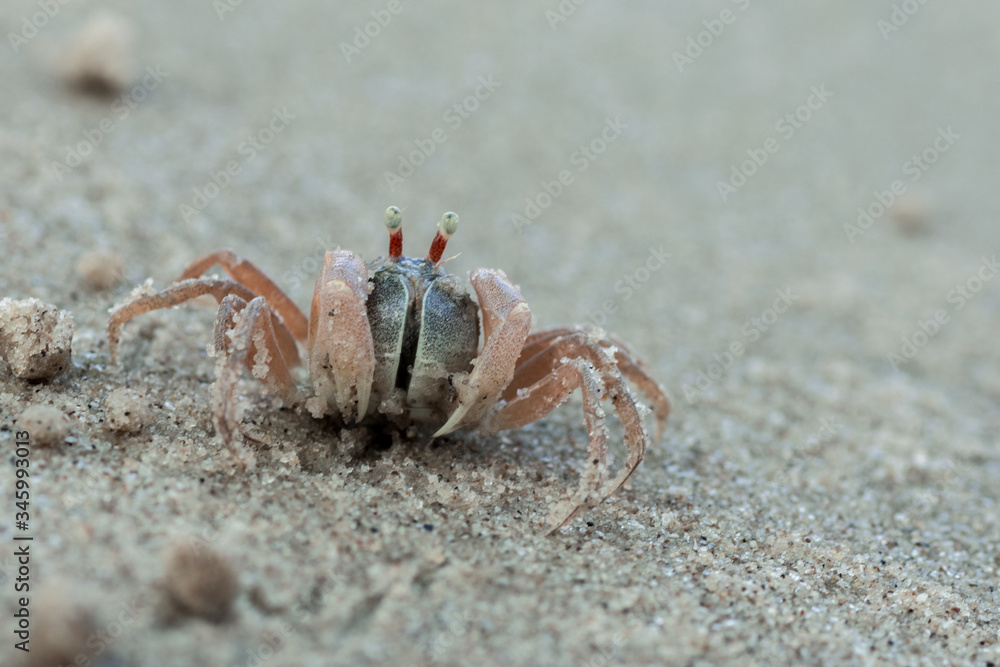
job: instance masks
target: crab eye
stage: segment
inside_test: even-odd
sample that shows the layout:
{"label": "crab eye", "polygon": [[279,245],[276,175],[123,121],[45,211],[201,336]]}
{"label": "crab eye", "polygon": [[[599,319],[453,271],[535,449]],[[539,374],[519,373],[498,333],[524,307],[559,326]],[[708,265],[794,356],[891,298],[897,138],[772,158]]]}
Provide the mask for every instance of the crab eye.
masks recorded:
{"label": "crab eye", "polygon": [[401,228],[402,222],[402,217],[400,209],[394,206],[389,206],[385,212],[385,224],[390,234],[389,256],[393,258],[399,258],[402,254],[402,232]]}
{"label": "crab eye", "polygon": [[447,239],[454,234],[457,229],[459,218],[454,212],[446,212],[443,216],[438,225],[439,232]]}
{"label": "crab eye", "polygon": [[438,224],[438,230],[432,242],[427,258],[430,262],[438,263],[442,256],[449,238],[454,234],[457,229],[459,219],[456,213],[450,212],[446,212],[442,217]]}

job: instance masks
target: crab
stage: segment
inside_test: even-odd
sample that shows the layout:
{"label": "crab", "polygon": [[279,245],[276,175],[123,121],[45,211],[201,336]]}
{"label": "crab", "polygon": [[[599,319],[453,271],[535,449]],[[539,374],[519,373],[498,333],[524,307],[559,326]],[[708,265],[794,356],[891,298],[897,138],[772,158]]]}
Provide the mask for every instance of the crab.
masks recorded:
{"label": "crab", "polygon": [[[302,406],[315,418],[333,416],[347,426],[385,423],[400,428],[419,423],[436,427],[433,438],[464,428],[489,433],[523,427],[546,416],[580,387],[589,442],[586,462],[574,497],[551,517],[555,532],[585,509],[593,508],[620,489],[641,462],[650,442],[643,417],[648,409],[638,405],[625,380],[635,385],[652,405],[659,439],[671,408],[665,392],[623,342],[595,327],[560,327],[530,333],[531,312],[519,288],[500,270],[476,269],[469,276],[479,306],[459,279],[442,269],[444,250],[459,221],[454,212],[443,215],[426,258],[403,257],[402,218],[399,208],[388,207],[384,220],[390,235],[388,256],[366,263],[359,254],[341,249],[327,252],[315,286],[308,318],[260,268],[226,248],[194,260],[173,284],[158,292],[138,290],[134,297],[111,310],[107,331],[111,361],[115,365],[123,324],[140,315],[210,294],[218,303],[213,343],[217,376],[211,390],[213,422],[218,436],[244,469],[254,466],[252,454],[240,443],[257,440],[243,429],[236,388],[243,368],[288,405]],[[609,482],[608,437],[603,400],[611,401],[622,425],[628,455],[625,464]],[[304,350],[312,392],[298,388],[291,371],[303,361]],[[211,266],[221,266],[230,278],[201,277]]]}

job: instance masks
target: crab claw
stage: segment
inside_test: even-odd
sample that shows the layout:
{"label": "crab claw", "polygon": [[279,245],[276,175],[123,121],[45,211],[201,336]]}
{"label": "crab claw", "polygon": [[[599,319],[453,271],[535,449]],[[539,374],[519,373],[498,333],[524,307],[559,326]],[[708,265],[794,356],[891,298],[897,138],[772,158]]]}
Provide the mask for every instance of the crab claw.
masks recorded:
{"label": "crab claw", "polygon": [[439,437],[447,434],[457,429],[459,425],[470,409],[472,405],[464,404],[460,404],[451,415],[445,424],[439,430],[434,433],[432,437]]}

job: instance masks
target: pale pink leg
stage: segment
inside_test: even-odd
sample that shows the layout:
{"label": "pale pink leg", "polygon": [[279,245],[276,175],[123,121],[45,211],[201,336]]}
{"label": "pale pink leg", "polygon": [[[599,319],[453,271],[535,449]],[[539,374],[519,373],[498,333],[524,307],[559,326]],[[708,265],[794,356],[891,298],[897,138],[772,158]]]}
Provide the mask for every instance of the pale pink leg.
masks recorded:
{"label": "pale pink leg", "polygon": [[501,270],[478,269],[469,277],[477,295],[483,321],[484,348],[476,360],[474,368],[470,373],[457,373],[451,378],[457,394],[458,404],[448,420],[434,435],[438,436],[446,434],[465,424],[477,424],[494,407],[504,389],[512,380],[517,360],[529,332],[531,319],[530,309],[516,286],[510,282]]}
{"label": "pale pink leg", "polygon": [[524,360],[529,358],[538,352],[547,347],[550,341],[555,338],[566,333],[572,332],[574,330],[567,327],[559,327],[538,331],[530,334],[526,340],[519,360],[519,364]]}
{"label": "pale pink leg", "polygon": [[339,250],[326,253],[324,266],[317,280],[311,307],[308,337],[310,372],[316,397],[307,401],[307,406],[315,418],[325,414],[332,403],[346,422],[352,419],[359,421],[366,415],[374,377],[375,355],[370,326],[367,317],[366,303],[369,289],[367,265],[358,254],[347,251]]}
{"label": "pale pink leg", "polygon": [[[117,349],[120,338],[121,327],[128,321],[138,316],[155,310],[172,307],[201,296],[212,295],[220,304],[227,295],[235,295],[248,302],[254,299],[257,295],[243,285],[229,280],[209,279],[194,279],[176,283],[158,293],[141,296],[115,307],[111,313],[107,329],[111,362],[117,364]],[[300,361],[296,342],[282,320],[272,313],[272,323],[277,343],[287,364],[291,366],[299,365]]]}
{"label": "pale pink leg", "polygon": [[[564,329],[557,335],[546,339],[547,347],[519,365],[514,379],[505,395],[515,394],[519,389],[537,381],[561,366],[564,358],[582,357],[589,360],[603,377],[609,396],[616,408],[620,420],[625,429],[626,445],[629,451],[629,458],[624,469],[612,484],[608,494],[613,494],[627,479],[644,456],[649,440],[642,418],[617,366],[620,350],[612,355],[605,339],[595,338],[595,331],[584,329]],[[660,394],[658,398],[666,400],[665,395]]]}
{"label": "pale pink leg", "polygon": [[556,518],[551,532],[557,531],[578,514],[581,509],[597,506],[611,493],[602,489],[608,473],[607,458],[608,431],[606,423],[606,414],[601,404],[604,387],[591,363],[583,359],[575,358],[548,373],[543,379],[521,392],[520,396],[504,406],[491,422],[491,426],[498,429],[517,428],[542,418],[561,403],[579,386],[582,390],[585,423],[588,433],[588,454],[572,509],[560,518]]}
{"label": "pale pink leg", "polygon": [[[296,388],[275,339],[270,309],[264,297],[257,297],[247,303],[238,297],[226,296],[221,305],[217,321],[216,342],[218,354],[227,353],[217,360],[216,380],[212,387],[213,421],[218,435],[243,467],[253,467],[253,456],[238,445],[237,438],[241,431],[242,408],[236,395],[236,386],[244,366],[250,369],[252,375],[263,383],[271,391],[278,394],[288,403],[295,402]],[[229,338],[228,344],[221,340]]]}
{"label": "pale pink leg", "polygon": [[[594,477],[582,478],[575,509],[558,524],[557,528],[565,524],[583,507],[595,505],[616,492],[635,470],[644,457],[649,441],[642,418],[617,366],[620,355],[626,355],[626,364],[641,373],[625,349],[616,349],[613,355],[609,341],[595,338],[593,331],[562,329],[534,335],[525,347],[528,353],[522,356],[513,379],[504,394],[506,403],[486,425],[489,429],[517,428],[541,418],[564,401],[577,385],[583,387],[585,416],[587,421],[591,453],[597,446],[606,449],[607,433],[603,412],[587,406],[595,400],[599,403],[604,392],[611,398],[625,431],[625,442],[629,455],[623,469],[597,499],[591,489]],[[603,381],[603,391],[590,388],[584,378],[590,373],[597,373]],[[580,373],[581,380],[572,380],[575,373]],[[588,465],[597,459],[591,454]],[[605,478],[602,467],[600,481]],[[596,421],[591,414],[600,414]],[[658,397],[666,401],[662,392]]]}
{"label": "pale pink leg", "polygon": [[543,418],[566,401],[571,394],[580,386],[580,375],[574,364],[567,364],[555,369],[550,369],[544,378],[526,388],[522,388],[516,396],[509,400],[493,415],[489,417],[483,427],[488,431],[496,431],[521,428]]}
{"label": "pale pink leg", "polygon": [[286,404],[296,403],[296,386],[280,348],[277,344],[271,318],[261,317],[261,312],[268,313],[266,300],[262,307],[259,303],[264,297],[257,297],[249,303],[256,305],[244,315],[248,302],[235,295],[229,295],[221,302],[217,315],[214,336],[215,352],[223,357],[229,355],[234,332],[238,327],[238,322],[246,318],[253,318],[260,321],[255,323],[251,332],[254,336],[250,353],[244,355],[244,364],[247,370],[264,385],[268,392],[280,396]]}
{"label": "pale pink leg", "polygon": [[[617,349],[615,355],[619,370],[631,382],[635,384],[642,393],[653,405],[653,411],[656,422],[656,439],[659,440],[662,436],[671,408],[668,396],[661,385],[649,375],[642,360],[636,357],[618,337],[611,334],[607,338]],[[602,345],[607,346],[606,342],[602,341]]]}
{"label": "pale pink leg", "polygon": [[[563,352],[561,347],[552,345],[554,340],[579,336],[581,341],[594,340],[604,349],[615,348],[614,359],[621,373],[630,381],[634,383],[652,405],[656,421],[657,439],[662,435],[670,410],[669,400],[661,386],[646,372],[641,361],[636,358],[626,345],[613,335],[609,335],[605,338],[596,338],[597,331],[584,328],[559,327],[534,333],[527,340],[517,365],[517,379],[505,390],[503,398],[508,400],[515,395],[518,389],[529,386],[543,377]],[[588,345],[593,350],[597,350],[593,345]],[[539,362],[548,358],[548,362]]]}
{"label": "pale pink leg", "polygon": [[200,276],[211,267],[217,264],[221,266],[229,276],[258,295],[265,297],[271,310],[277,313],[296,340],[302,342],[306,339],[308,323],[303,313],[283,291],[253,263],[240,256],[230,249],[219,249],[192,262],[175,282],[196,278]]}
{"label": "pale pink leg", "polygon": [[589,439],[587,460],[583,468],[574,508],[565,517],[556,520],[550,534],[557,531],[576,516],[581,509],[594,507],[602,502],[609,494],[602,491],[608,473],[607,450],[607,440],[608,434],[605,412],[601,404],[603,387],[592,366],[581,358],[567,361],[578,372],[582,389],[584,416]]}

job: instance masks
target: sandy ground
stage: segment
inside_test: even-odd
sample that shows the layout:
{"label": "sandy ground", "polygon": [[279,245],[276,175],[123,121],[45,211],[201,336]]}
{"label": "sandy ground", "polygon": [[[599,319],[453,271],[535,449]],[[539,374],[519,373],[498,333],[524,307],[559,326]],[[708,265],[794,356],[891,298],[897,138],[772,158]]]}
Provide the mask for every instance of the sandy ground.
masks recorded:
{"label": "sandy ground", "polygon": [[[2,479],[3,665],[14,657],[14,432],[29,406],[51,405],[69,420],[57,443],[31,448],[31,664],[129,665],[810,664],[988,665],[1000,662],[999,380],[996,167],[1000,6],[993,2],[812,2],[612,3],[418,3],[56,2],[50,19],[34,1],[9,0],[0,10],[0,297],[37,297],[73,314],[73,370],[51,382],[26,383],[0,364],[0,443],[10,464]],[[255,260],[304,307],[322,254],[339,245],[374,258],[386,249],[382,212],[389,203],[405,208],[408,252],[421,255],[445,209],[461,214],[451,270],[461,276],[478,266],[503,268],[522,287],[539,327],[598,321],[633,344],[676,405],[666,431],[622,493],[552,537],[544,536],[547,511],[576,487],[586,436],[577,399],[527,429],[492,436],[463,432],[438,440],[338,428],[275,404],[246,379],[247,421],[269,436],[254,473],[238,472],[214,436],[208,406],[212,307],[200,304],[145,316],[126,327],[120,367],[110,366],[103,332],[108,308],[149,277],[164,286],[197,255],[226,245]],[[59,77],[72,63],[65,46],[102,7],[114,8],[134,32],[125,99],[80,94]],[[91,250],[122,259],[125,273],[104,291],[83,280],[76,263]],[[147,413],[131,433],[122,424],[122,400]],[[188,614],[166,601],[188,595]]]}

